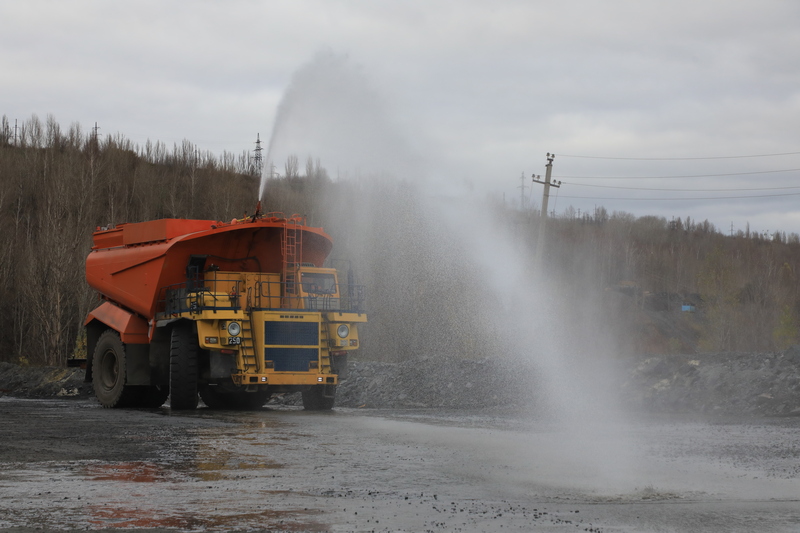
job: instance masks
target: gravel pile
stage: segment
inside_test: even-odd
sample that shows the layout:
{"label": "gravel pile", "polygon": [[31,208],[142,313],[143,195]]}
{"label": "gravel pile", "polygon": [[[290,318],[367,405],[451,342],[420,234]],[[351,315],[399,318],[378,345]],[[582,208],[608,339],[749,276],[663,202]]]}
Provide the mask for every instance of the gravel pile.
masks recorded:
{"label": "gravel pile", "polygon": [[7,394],[19,397],[44,398],[51,397],[80,397],[85,398],[93,394],[91,383],[83,383],[84,377],[84,370],[77,368],[37,367],[29,366],[20,366],[9,363],[0,363],[0,396]]}
{"label": "gravel pile", "polygon": [[625,400],[645,411],[677,413],[706,413],[738,415],[751,414],[771,416],[800,415],[800,346],[795,346],[782,353],[720,353],[689,356],[683,355],[660,356],[628,361],[626,370],[628,378],[622,389]]}
{"label": "gravel pile", "polygon": [[[800,345],[781,353],[751,354],[729,353],[640,357],[621,361],[619,373],[625,377],[620,393],[625,404],[636,410],[647,412],[777,416],[800,415]],[[348,374],[338,387],[336,405],[343,407],[391,408],[482,408],[536,405],[536,385],[531,382],[531,373],[510,361],[470,360],[442,357],[425,357],[398,363],[350,361]],[[77,369],[23,367],[0,362],[0,394],[28,397],[88,397],[92,395],[91,385],[83,382],[83,370]],[[272,404],[301,404],[300,394],[274,396]]]}
{"label": "gravel pile", "polygon": [[[398,363],[350,361],[347,374],[341,381],[336,394],[336,406],[342,407],[387,408],[463,408],[512,407],[532,401],[534,387],[529,383],[523,384],[517,376],[520,368],[507,362],[499,363],[488,359],[468,360],[449,357],[425,357]],[[274,396],[270,403],[285,405],[302,405],[300,394],[287,394]]]}
{"label": "gravel pile", "polygon": [[342,382],[337,393],[337,405],[350,407],[401,408],[427,407],[448,408],[475,408],[514,405],[531,400],[532,387],[528,384],[523,384],[516,373],[518,368],[506,361],[500,363],[486,359],[474,360],[440,357],[426,357],[398,363],[352,362],[348,368],[348,376]]}

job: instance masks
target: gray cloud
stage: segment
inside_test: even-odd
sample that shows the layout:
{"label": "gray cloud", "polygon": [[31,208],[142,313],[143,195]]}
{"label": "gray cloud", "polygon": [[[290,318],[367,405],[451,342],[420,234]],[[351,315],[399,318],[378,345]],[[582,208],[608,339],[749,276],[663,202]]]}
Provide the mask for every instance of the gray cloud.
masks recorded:
{"label": "gray cloud", "polygon": [[[4,31],[0,34],[3,110],[11,120],[52,113],[63,123],[79,121],[87,128],[97,121],[105,133],[121,132],[139,144],[150,138],[172,143],[186,138],[213,152],[251,150],[257,132],[265,139],[275,122],[278,105],[294,74],[323,49],[347,57],[382,101],[382,113],[393,126],[385,145],[403,142],[436,174],[471,181],[477,189],[518,198],[519,173],[544,173],[545,153],[633,157],[698,157],[800,152],[800,3],[778,1],[632,2],[623,0],[558,2],[264,2],[143,1],[124,4],[98,1],[46,2],[0,2]],[[794,197],[672,202],[605,200],[646,195],[563,186],[556,208],[592,209],[595,204],[636,214],[708,218],[720,227],[752,225],[771,230],[800,231],[800,215]],[[800,156],[770,158],[669,162],[632,162],[556,157],[556,175],[661,175],[733,172],[800,168]],[[682,180],[680,188],[727,188],[793,186],[800,173]],[[313,142],[324,165],[333,160],[345,139],[336,148]],[[397,167],[391,152],[372,151],[370,155]],[[290,149],[302,151],[302,143],[293,141]],[[676,179],[659,186],[679,187]],[[567,200],[567,195],[593,197]]]}

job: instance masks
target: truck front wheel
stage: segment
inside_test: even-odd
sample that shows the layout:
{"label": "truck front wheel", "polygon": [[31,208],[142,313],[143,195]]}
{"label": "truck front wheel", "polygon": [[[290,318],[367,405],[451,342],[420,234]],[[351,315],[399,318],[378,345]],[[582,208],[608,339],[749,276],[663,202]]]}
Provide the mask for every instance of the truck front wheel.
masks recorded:
{"label": "truck front wheel", "polygon": [[112,330],[107,330],[99,336],[94,352],[92,363],[93,372],[92,377],[93,388],[96,396],[101,405],[106,408],[121,407],[127,407],[135,403],[137,392],[133,386],[125,387],[126,375],[126,358],[125,347],[116,331]]}
{"label": "truck front wheel", "polygon": [[304,409],[313,411],[332,410],[335,398],[335,386],[329,385],[319,385],[317,386],[310,386],[302,390],[302,401]]}
{"label": "truck front wheel", "polygon": [[198,402],[198,345],[196,328],[193,322],[178,322],[173,328],[171,332],[170,361],[170,405],[173,410],[183,410],[196,409]]}
{"label": "truck front wheel", "polygon": [[254,392],[219,392],[218,387],[210,386],[205,386],[199,390],[201,398],[208,408],[216,410],[256,410],[261,408],[267,401],[271,395],[267,390],[261,390]]}

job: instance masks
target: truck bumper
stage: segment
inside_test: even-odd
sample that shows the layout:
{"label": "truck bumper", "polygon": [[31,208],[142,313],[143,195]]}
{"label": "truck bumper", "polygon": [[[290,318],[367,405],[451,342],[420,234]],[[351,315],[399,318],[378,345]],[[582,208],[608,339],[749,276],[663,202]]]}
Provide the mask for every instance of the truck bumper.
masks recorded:
{"label": "truck bumper", "polygon": [[235,385],[243,386],[250,385],[338,385],[338,376],[334,374],[306,373],[277,373],[251,374],[233,374],[231,377]]}

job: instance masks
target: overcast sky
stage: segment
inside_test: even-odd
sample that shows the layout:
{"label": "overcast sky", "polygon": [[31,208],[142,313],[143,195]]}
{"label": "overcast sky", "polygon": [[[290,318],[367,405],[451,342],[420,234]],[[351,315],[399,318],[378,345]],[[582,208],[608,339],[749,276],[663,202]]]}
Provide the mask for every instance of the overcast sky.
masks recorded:
{"label": "overcast sky", "polygon": [[589,1],[224,1],[76,1],[0,0],[0,112],[13,121],[51,114],[65,127],[79,121],[87,131],[96,121],[102,134],[119,133],[141,145],[149,138],[172,144],[187,139],[203,150],[241,152],[254,149],[257,133],[267,146],[273,131],[272,156],[280,172],[287,153],[318,157],[333,176],[350,176],[382,170],[435,180],[455,195],[466,188],[493,192],[519,204],[521,176],[534,205],[540,205],[542,186],[530,182],[531,173],[545,175],[546,152],[555,152],[553,176],[563,182],[549,203],[560,214],[570,205],[584,213],[601,205],[610,211],[709,220],[726,233],[750,225],[755,230],[800,232],[800,15],[797,0]]}

